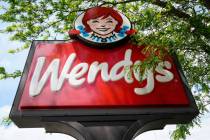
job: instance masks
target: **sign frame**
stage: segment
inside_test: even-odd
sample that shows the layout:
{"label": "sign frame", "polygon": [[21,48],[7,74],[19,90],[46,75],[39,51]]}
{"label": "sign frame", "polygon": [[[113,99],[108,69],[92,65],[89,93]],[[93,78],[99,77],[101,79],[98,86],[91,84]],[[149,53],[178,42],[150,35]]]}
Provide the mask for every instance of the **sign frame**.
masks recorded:
{"label": "sign frame", "polygon": [[186,93],[190,103],[188,107],[156,107],[158,108],[152,107],[148,107],[144,108],[142,107],[116,108],[82,108],[60,109],[25,109],[21,111],[18,108],[20,102],[21,96],[24,86],[26,80],[36,47],[38,43],[59,43],[70,42],[73,40],[60,40],[56,41],[48,40],[33,40],[27,59],[24,69],[14,101],[12,107],[10,114],[10,118],[14,121],[17,126],[22,128],[37,127],[45,127],[45,123],[50,122],[59,122],[63,121],[70,122],[79,122],[85,126],[100,125],[111,125],[116,124],[120,125],[129,124],[139,120],[152,119],[150,120],[161,119],[166,119],[167,124],[188,123],[199,114],[199,112],[191,92],[188,86],[187,82],[177,58],[176,54],[173,54],[173,58],[179,74],[183,83]]}

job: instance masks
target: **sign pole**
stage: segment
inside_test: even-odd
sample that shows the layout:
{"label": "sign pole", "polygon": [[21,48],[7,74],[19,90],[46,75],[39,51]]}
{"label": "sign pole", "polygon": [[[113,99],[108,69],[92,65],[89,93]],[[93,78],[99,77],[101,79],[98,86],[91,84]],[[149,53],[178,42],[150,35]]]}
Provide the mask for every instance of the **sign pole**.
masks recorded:
{"label": "sign pole", "polygon": [[79,140],[118,140],[123,140],[123,137],[126,132],[128,128],[127,126],[90,126],[86,127],[83,125],[79,123],[75,122],[54,122],[56,123],[49,122],[48,124],[47,122],[45,129],[47,133],[59,133],[66,134],[75,138]]}
{"label": "sign pole", "polygon": [[127,126],[114,125],[112,126],[95,126],[97,125],[89,126],[85,126],[80,123],[76,122],[49,122],[45,123],[45,129],[47,133],[61,133],[66,134],[75,138],[79,140],[128,140],[132,140],[144,132],[152,130],[159,130],[164,128],[166,124],[166,122],[170,119],[145,119],[143,120],[139,120],[134,122]]}

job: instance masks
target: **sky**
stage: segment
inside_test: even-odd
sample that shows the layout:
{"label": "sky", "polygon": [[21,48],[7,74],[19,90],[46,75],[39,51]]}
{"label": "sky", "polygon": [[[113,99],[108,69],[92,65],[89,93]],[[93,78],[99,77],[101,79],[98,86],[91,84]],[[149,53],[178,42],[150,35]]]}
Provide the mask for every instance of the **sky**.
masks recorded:
{"label": "sky", "polygon": [[[3,140],[14,140],[12,139],[19,140],[38,140],[36,139],[45,140],[75,140],[75,139],[67,135],[61,134],[47,134],[43,128],[29,128],[25,129],[16,127],[14,123],[12,125],[5,127],[7,126],[0,126],[0,139]],[[9,34],[0,34],[0,66],[4,66],[8,72],[13,72],[16,70],[23,70],[24,64],[25,64],[28,53],[28,49],[23,51],[16,54],[8,54],[6,50],[18,48],[22,45],[20,42],[13,42],[9,41]],[[12,79],[11,77],[10,79],[0,80],[0,121],[1,123],[3,117],[7,117],[11,108],[17,89],[20,79],[21,78]],[[209,139],[210,133],[209,134],[210,126],[210,113],[209,113],[202,117],[202,120],[201,127],[196,127],[191,130],[192,135],[187,137],[187,140],[198,140],[200,139],[205,140]],[[135,139],[136,140],[168,140],[170,139],[170,135],[175,128],[175,125],[167,125],[163,130],[149,131],[142,134]],[[5,23],[0,23],[0,30],[6,27],[8,25]]]}

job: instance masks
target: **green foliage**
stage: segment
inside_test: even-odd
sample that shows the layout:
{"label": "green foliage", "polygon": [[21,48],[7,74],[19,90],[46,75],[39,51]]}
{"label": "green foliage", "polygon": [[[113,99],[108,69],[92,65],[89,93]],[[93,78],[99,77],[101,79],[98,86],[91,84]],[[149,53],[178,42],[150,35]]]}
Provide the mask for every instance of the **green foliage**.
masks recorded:
{"label": "green foliage", "polygon": [[21,76],[21,72],[22,73],[20,70],[16,70],[16,71],[12,73],[8,73],[6,72],[4,67],[0,67],[0,80],[8,78],[16,78],[20,76]]}
{"label": "green foliage", "polygon": [[[19,41],[25,43],[24,46],[15,50],[9,50],[8,53],[16,53],[29,47],[31,41],[35,39],[67,39],[68,37],[67,31],[72,28],[73,22],[76,16],[81,12],[88,8],[99,5],[108,6],[113,6],[120,10],[129,17],[135,28],[139,31],[136,35],[132,36],[132,40],[135,44],[146,46],[143,52],[149,56],[144,62],[139,65],[142,71],[141,72],[153,67],[164,58],[166,49],[171,53],[175,52],[176,53],[185,73],[187,79],[191,88],[194,86],[199,90],[194,96],[200,110],[200,116],[195,119],[191,124],[183,125],[177,125],[177,128],[172,135],[172,140],[185,139],[190,133],[190,128],[200,123],[200,117],[207,112],[206,106],[210,104],[209,90],[210,76],[210,17],[209,2],[206,0],[170,0],[166,1],[154,0],[126,0],[122,1],[110,0],[106,0],[102,1],[98,0],[91,1],[85,0],[56,0],[58,1],[50,0],[28,1],[22,0],[3,0],[2,4],[0,7],[1,11],[0,17],[0,21],[10,23],[1,33],[11,33],[11,40]],[[12,74],[8,74],[3,67],[0,67],[0,79],[8,78],[10,77],[14,78],[21,75],[21,71],[16,71]]]}
{"label": "green foliage", "polygon": [[4,117],[6,118],[3,118],[2,122],[0,124],[1,125],[5,126],[9,126],[12,122],[12,120],[8,117]]}

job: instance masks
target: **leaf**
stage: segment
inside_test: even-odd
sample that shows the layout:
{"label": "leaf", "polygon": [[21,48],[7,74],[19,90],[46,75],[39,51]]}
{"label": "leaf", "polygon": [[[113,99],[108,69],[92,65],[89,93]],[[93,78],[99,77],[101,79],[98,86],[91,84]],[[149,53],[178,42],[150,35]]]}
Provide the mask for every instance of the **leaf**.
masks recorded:
{"label": "leaf", "polygon": [[5,74],[6,72],[5,73],[5,68],[4,67],[0,67],[0,74]]}
{"label": "leaf", "polygon": [[8,126],[12,123],[12,120],[8,117],[4,117],[1,123],[0,124],[7,127]]}

